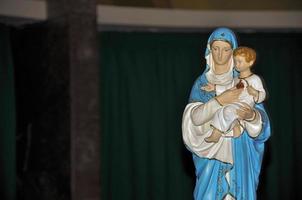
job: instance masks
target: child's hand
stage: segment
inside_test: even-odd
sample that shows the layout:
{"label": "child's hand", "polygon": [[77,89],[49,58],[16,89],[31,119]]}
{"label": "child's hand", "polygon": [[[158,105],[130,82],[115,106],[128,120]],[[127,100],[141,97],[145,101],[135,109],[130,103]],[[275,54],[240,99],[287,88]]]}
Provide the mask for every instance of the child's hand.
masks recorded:
{"label": "child's hand", "polygon": [[215,85],[210,83],[209,83],[206,85],[201,87],[201,89],[206,91],[209,92],[216,90],[215,89]]}
{"label": "child's hand", "polygon": [[248,86],[247,89],[248,93],[254,97],[254,98],[258,99],[259,92],[251,86]]}

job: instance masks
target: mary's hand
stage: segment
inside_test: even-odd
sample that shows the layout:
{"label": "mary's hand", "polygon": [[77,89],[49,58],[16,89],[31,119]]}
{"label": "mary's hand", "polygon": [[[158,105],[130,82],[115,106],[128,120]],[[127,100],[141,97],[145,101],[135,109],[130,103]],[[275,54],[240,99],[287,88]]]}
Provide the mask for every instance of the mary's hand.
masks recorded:
{"label": "mary's hand", "polygon": [[244,88],[239,89],[233,88],[228,90],[227,90],[218,96],[217,95],[216,99],[221,105],[225,105],[230,104],[236,102],[238,102],[239,98],[240,95],[243,89]]}
{"label": "mary's hand", "polygon": [[254,109],[249,106],[249,105],[245,103],[241,103],[243,104],[243,106],[239,106],[241,107],[237,110],[237,114],[240,120],[241,119],[248,121],[252,121],[256,117],[256,113]]}

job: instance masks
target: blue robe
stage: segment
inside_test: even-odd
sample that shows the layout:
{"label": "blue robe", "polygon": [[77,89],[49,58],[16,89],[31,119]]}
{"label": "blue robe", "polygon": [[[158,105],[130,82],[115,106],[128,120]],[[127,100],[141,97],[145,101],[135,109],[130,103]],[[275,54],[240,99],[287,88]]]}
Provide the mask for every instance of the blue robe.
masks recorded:
{"label": "blue robe", "polygon": [[[234,162],[233,165],[213,159],[203,158],[198,156],[192,152],[193,156],[193,159],[196,171],[196,184],[194,192],[194,199],[199,200],[204,200],[223,199],[228,194],[239,200],[247,199],[249,200],[256,199],[256,192],[258,184],[265,144],[263,143],[270,137],[270,125],[268,116],[262,104],[258,104],[254,106],[260,113],[262,117],[263,127],[260,134],[255,138],[251,138],[245,130],[240,137],[232,139],[232,150]],[[215,96],[214,92],[207,92],[200,90],[201,86],[206,84],[207,82],[204,72],[195,82],[192,89],[189,102],[199,101],[205,103]],[[226,172],[230,171],[230,185],[226,179]],[[234,70],[234,76],[238,75]]]}

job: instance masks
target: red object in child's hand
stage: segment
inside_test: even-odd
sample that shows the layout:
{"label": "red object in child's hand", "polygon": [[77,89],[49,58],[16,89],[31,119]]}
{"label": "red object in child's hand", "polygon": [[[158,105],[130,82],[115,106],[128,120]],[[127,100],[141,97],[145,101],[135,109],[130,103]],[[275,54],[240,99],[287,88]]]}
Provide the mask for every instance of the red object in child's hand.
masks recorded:
{"label": "red object in child's hand", "polygon": [[236,88],[239,89],[244,88],[244,85],[242,81],[240,79],[240,82],[236,84]]}

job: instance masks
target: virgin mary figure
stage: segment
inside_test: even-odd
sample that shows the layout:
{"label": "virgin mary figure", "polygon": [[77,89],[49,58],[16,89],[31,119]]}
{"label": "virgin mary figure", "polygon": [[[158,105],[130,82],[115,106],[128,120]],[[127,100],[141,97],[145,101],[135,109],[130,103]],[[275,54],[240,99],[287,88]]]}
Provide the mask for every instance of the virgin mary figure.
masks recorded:
{"label": "virgin mary figure", "polygon": [[235,35],[229,28],[217,28],[209,37],[205,53],[206,67],[204,71],[197,79],[193,85],[188,103],[184,111],[182,124],[183,140],[187,148],[192,154],[196,176],[196,183],[194,191],[194,199],[199,200],[228,199],[256,199],[256,192],[258,184],[265,144],[270,135],[270,123],[266,112],[262,104],[258,104],[253,108],[247,106],[243,106],[238,110],[238,114],[244,122],[244,130],[242,127],[240,137],[230,137],[227,135],[221,137],[217,143],[209,143],[203,140],[211,134],[211,129],[210,122],[216,111],[224,105],[235,102],[240,94],[240,89],[227,90],[216,97],[214,92],[206,92],[200,88],[206,85],[209,81],[220,84],[226,84],[238,75],[234,67],[232,52],[237,46],[237,40]]}

